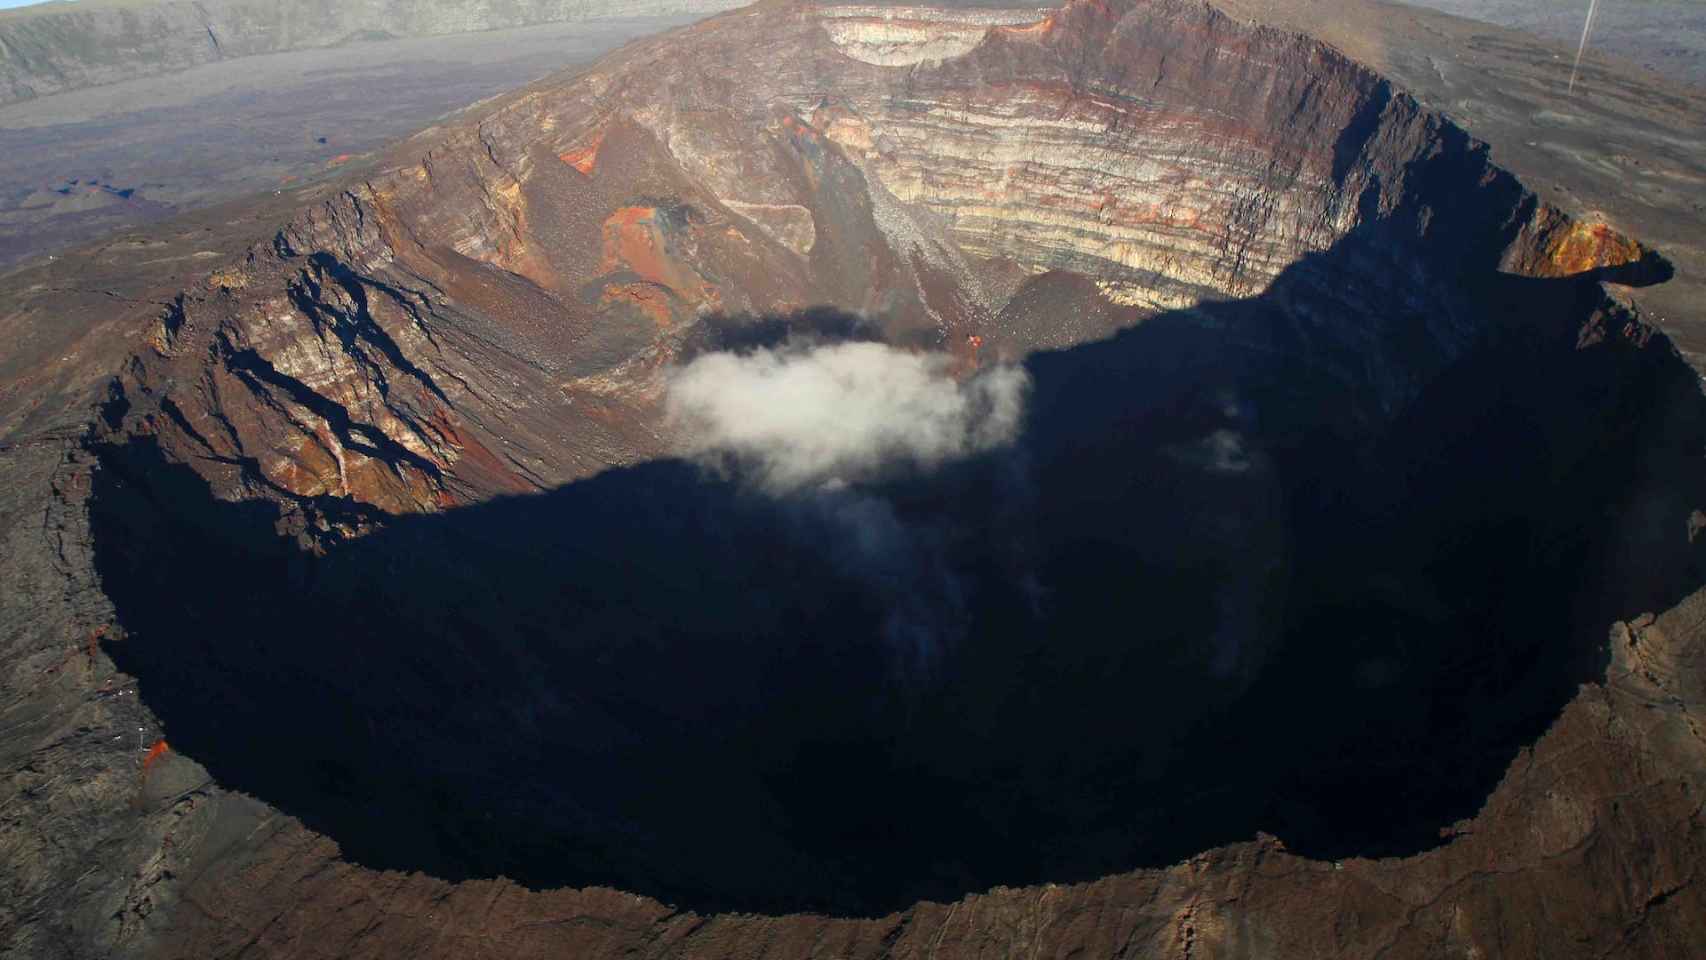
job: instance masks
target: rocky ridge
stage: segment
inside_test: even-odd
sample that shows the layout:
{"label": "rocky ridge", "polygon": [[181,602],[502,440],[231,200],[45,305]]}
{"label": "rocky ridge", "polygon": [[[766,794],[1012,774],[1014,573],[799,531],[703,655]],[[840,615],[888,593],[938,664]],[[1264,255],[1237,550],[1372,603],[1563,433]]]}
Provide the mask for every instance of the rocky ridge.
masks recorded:
{"label": "rocky ridge", "polygon": [[[712,21],[685,38],[642,44],[573,82],[512,96],[485,115],[404,147],[407,159],[321,206],[166,311],[134,369],[141,395],[159,394],[153,427],[166,447],[216,473],[219,490],[348,497],[392,512],[430,509],[507,490],[544,488],[657,449],[652,427],[599,429],[567,449],[545,423],[644,423],[656,373],[703,313],[766,314],[821,303],[879,316],[892,335],[960,349],[973,336],[1006,355],[1108,335],[1109,320],[1035,331],[1019,326],[1024,296],[1059,271],[1091,276],[1121,326],[1144,312],[1260,292],[1289,264],[1330,247],[1366,221],[1408,221],[1425,245],[1434,206],[1454,202],[1474,211],[1444,227],[1471,244],[1502,244],[1506,266],[1540,278],[1641,263],[1647,251],[1603,225],[1579,224],[1526,194],[1464,133],[1334,52],[1297,36],[1236,25],[1209,8],[1158,4],[1131,9],[1080,4],[1029,24],[993,23],[985,11],[917,19],[958,37],[968,23],[987,34],[975,49],[938,61],[939,40],[913,38],[917,60],[903,68],[849,56],[848,24],[896,22],[861,8],[768,8]],[[1369,342],[1358,358],[1400,404],[1417,357],[1380,356],[1379,331],[1336,331]],[[1476,335],[1450,326],[1449,311],[1431,332],[1441,366]],[[1420,304],[1437,300],[1419,275],[1400,285]],[[1475,199],[1441,200],[1446,181]],[[623,412],[588,422],[588,404]]]}

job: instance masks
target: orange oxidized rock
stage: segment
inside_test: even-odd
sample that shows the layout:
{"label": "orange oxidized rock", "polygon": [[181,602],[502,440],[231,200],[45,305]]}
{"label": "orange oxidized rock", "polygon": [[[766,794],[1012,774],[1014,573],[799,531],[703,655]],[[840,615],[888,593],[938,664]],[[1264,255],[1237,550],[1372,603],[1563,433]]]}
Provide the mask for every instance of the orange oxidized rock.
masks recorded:
{"label": "orange oxidized rock", "polygon": [[156,761],[169,752],[170,748],[166,740],[162,738],[156,741],[145,756],[142,770],[145,778],[150,768]]}

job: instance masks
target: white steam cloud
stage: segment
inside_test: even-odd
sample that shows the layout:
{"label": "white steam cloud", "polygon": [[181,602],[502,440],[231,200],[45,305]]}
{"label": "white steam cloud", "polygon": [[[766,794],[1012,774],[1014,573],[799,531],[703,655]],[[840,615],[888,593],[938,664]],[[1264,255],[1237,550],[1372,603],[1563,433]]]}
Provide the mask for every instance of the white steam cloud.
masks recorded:
{"label": "white steam cloud", "polygon": [[914,353],[877,343],[855,342],[815,347],[770,349],[741,354],[717,353],[701,356],[675,371],[669,383],[668,414],[681,452],[705,464],[738,473],[776,496],[873,479],[888,467],[906,466],[927,470],[964,457],[1011,443],[1020,428],[1029,378],[1021,367],[994,367],[962,380],[953,377],[948,355]]}
{"label": "white steam cloud", "polygon": [[778,499],[792,535],[819,546],[838,569],[857,580],[884,608],[881,629],[905,675],[926,674],[942,650],[964,634],[967,615],[961,580],[945,548],[955,521],[950,516],[904,516],[876,484],[898,471],[928,471],[964,457],[1012,444],[1021,426],[1030,377],[1022,368],[1003,365],[957,379],[950,356],[905,351],[877,343],[847,342],[703,355],[672,373],[666,409],[679,453]]}

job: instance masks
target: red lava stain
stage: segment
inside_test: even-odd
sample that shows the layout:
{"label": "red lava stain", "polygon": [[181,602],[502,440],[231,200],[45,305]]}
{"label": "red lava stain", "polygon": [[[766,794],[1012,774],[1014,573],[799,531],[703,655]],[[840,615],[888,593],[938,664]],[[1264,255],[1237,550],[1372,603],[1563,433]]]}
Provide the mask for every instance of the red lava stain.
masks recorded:
{"label": "red lava stain", "polygon": [[45,674],[55,674],[75,660],[79,652],[86,654],[88,667],[92,671],[96,667],[98,655],[98,648],[99,640],[107,634],[107,626],[101,626],[89,633],[82,647],[73,646],[59,662],[53,666],[46,669]]}
{"label": "red lava stain", "polygon": [[655,207],[630,206],[617,209],[603,224],[604,260],[602,270],[608,271],[625,265],[635,273],[650,281],[668,284],[664,279],[668,269],[663,252],[662,236],[657,224],[657,211]]}
{"label": "red lava stain", "polygon": [[604,138],[604,132],[601,128],[593,134],[589,142],[559,155],[559,159],[584,175],[590,176],[596,169],[598,154]]}
{"label": "red lava stain", "polygon": [[649,206],[629,206],[616,209],[603,223],[603,251],[599,272],[605,274],[625,269],[647,282],[658,285],[689,303],[717,303],[720,295],[691,265],[672,258],[665,232],[666,223],[657,208]]}
{"label": "red lava stain", "polygon": [[146,777],[148,770],[156,761],[169,752],[170,748],[166,740],[161,738],[150,749],[143,760],[143,776]]}
{"label": "red lava stain", "polygon": [[808,124],[791,115],[787,115],[782,118],[781,124],[785,131],[798,140],[811,144],[817,144],[820,140],[819,131]]}

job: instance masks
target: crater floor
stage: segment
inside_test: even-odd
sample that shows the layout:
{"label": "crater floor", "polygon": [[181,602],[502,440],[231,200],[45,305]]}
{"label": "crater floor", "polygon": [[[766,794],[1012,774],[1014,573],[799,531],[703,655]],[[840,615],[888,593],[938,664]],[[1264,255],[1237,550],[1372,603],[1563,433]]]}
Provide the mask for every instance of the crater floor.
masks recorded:
{"label": "crater floor", "polygon": [[[94,561],[128,638],[111,649],[120,668],[138,677],[176,745],[227,786],[253,794],[332,838],[353,863],[456,880],[504,875],[535,890],[605,884],[694,910],[881,916],[922,899],[949,902],[992,887],[1074,882],[1170,863],[1262,832],[1317,860],[1404,856],[1435,848],[1479,808],[1512,762],[1606,666],[1605,624],[1680,600],[1623,569],[1644,457],[1677,415],[1702,424],[1703,406],[1671,406],[1695,379],[1676,357],[1627,349],[1583,350],[1563,318],[1583,309],[1587,280],[1489,281],[1478,311],[1551,310],[1547,323],[1492,335],[1380,431],[1346,423],[1341,387],[1274,356],[1288,334],[1284,276],[1266,296],[1154,317],[1111,340],[1031,357],[1032,407],[1016,444],[939,472],[773,499],[678,460],[621,468],[556,489],[404,520],[314,557],[276,533],[272,509],[214,501],[204,482],[145,438],[107,449],[92,497]],[[1356,269],[1350,254],[1326,254],[1299,273]],[[881,535],[888,541],[863,553],[850,541]],[[888,521],[879,535],[866,518],[875,504]]]}

